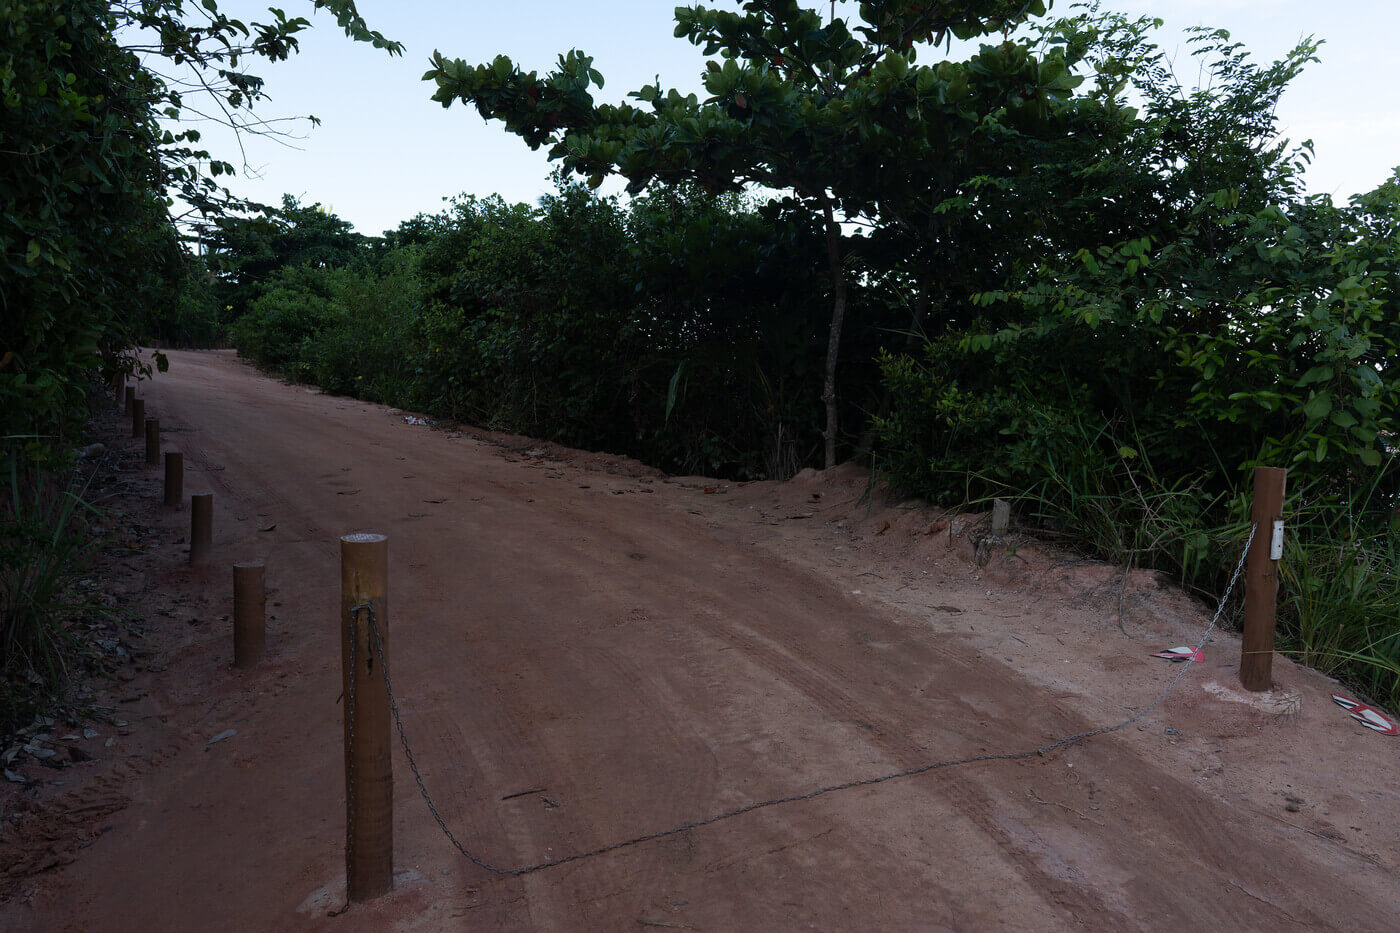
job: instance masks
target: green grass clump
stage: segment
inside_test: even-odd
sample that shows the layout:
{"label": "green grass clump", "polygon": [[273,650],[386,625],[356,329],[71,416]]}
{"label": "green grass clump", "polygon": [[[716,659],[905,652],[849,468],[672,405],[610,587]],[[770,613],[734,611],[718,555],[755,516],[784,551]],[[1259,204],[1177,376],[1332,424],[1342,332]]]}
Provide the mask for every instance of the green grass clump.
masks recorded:
{"label": "green grass clump", "polygon": [[91,533],[90,520],[100,514],[84,497],[88,487],[72,477],[62,484],[41,475],[29,476],[12,466],[8,494],[0,500],[0,687],[0,731],[5,731],[61,697],[77,658],[91,653],[91,647],[72,630],[73,620],[94,615],[112,617],[110,608],[83,600],[78,584],[100,542]]}
{"label": "green grass clump", "polygon": [[1400,582],[1395,574],[1400,567],[1400,547],[1391,513],[1377,494],[1379,475],[1361,497],[1310,495],[1307,489],[1292,498],[1283,559],[1280,563],[1279,648],[1304,663],[1337,677],[1371,699],[1400,709]]}

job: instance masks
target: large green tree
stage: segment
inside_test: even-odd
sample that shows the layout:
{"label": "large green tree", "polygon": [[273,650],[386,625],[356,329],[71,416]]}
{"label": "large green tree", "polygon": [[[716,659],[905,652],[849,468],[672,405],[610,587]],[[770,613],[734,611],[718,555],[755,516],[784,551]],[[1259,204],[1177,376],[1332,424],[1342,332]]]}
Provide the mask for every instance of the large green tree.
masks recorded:
{"label": "large green tree", "polygon": [[[193,111],[218,113],[242,132],[258,131],[252,108],[263,98],[263,81],[246,69],[250,61],[278,61],[297,51],[297,36],[310,22],[269,8],[267,21],[246,23],[222,13],[214,0],[194,5],[175,0],[124,3],[95,0],[0,0],[0,439],[0,459],[46,457],[83,417],[87,377],[97,371],[135,365],[120,352],[138,338],[149,308],[166,302],[187,258],[170,210],[209,218],[237,202],[219,182],[233,167],[200,147],[200,133],[182,120]],[[312,8],[329,10],[349,35],[397,54],[400,47],[367,27],[350,0],[313,0]]]}
{"label": "large green tree", "polygon": [[1041,0],[981,0],[977,2],[886,0],[861,4],[856,19],[828,18],[791,0],[750,0],[738,12],[678,7],[676,32],[712,56],[704,78],[707,100],[650,85],[628,95],[642,104],[596,104],[590,89],[603,85],[590,57],[574,50],[560,57],[557,70],[546,76],[522,71],[505,56],[475,67],[435,52],[429,77],[438,84],[434,98],[446,106],[458,100],[474,104],[485,117],[500,120],[533,148],[549,145],[551,157],[596,181],[610,172],[625,176],[633,193],[655,180],[695,180],[714,192],[754,185],[789,194],[795,203],[820,219],[826,234],[831,307],[823,400],[826,408],[825,463],[835,464],[838,438],[837,367],[848,298],[847,253],[841,222],[863,217],[883,222],[887,215],[874,212],[870,174],[890,175],[955,154],[973,125],[1003,114],[1038,113],[1068,91],[1064,65],[1029,62],[1015,44],[986,53],[989,59],[1015,60],[1012,66],[944,64],[915,68],[918,48],[1005,31],[1046,9]]}
{"label": "large green tree", "polygon": [[1203,506],[1240,488],[1249,467],[1258,462],[1289,466],[1297,483],[1359,502],[1363,487],[1394,484],[1379,474],[1400,414],[1393,360],[1399,349],[1388,255],[1393,245],[1393,182],[1343,208],[1303,193],[1301,179],[1311,148],[1279,138],[1274,113],[1281,95],[1318,49],[1306,39],[1277,61],[1260,66],[1222,30],[1189,29],[1190,60],[1201,76],[1199,86],[1183,85],[1153,35],[1162,22],[1097,13],[1047,24],[1039,40],[1073,49],[1093,64],[1101,115],[1134,100],[1133,118],[1089,137],[1078,173],[1070,160],[1052,171],[1046,186],[1033,177],[1005,190],[1018,195],[1037,190],[1059,230],[1038,235],[996,282],[966,296],[960,313],[919,356],[893,357],[885,368],[898,403],[883,424],[887,462],[910,484],[937,498],[1036,489],[1074,463],[1127,500],[1141,494],[1128,480],[1148,476],[1170,489],[1198,488]]}
{"label": "large green tree", "polygon": [[203,236],[206,257],[217,278],[216,296],[228,320],[233,321],[245,314],[251,303],[279,270],[289,267],[308,266],[316,268],[346,267],[365,263],[370,259],[371,239],[354,231],[350,223],[318,204],[304,205],[291,195],[284,195],[281,208],[267,208],[255,213],[240,215],[226,214],[215,219]]}

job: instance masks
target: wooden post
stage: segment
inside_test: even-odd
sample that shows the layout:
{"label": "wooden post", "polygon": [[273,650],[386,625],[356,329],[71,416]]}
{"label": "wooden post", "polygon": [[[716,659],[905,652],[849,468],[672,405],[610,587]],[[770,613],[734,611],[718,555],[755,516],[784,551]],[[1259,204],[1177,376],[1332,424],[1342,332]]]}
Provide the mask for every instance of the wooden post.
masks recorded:
{"label": "wooden post", "polygon": [[262,659],[265,647],[265,623],[266,597],[264,574],[264,564],[260,562],[247,562],[233,564],[234,608],[234,666],[241,668],[252,667]]}
{"label": "wooden post", "polygon": [[190,561],[192,565],[202,564],[207,560],[212,549],[212,494],[191,495],[191,516]]}
{"label": "wooden post", "polygon": [[132,399],[130,409],[132,421],[132,438],[142,438],[145,427],[145,401],[141,399]]}
{"label": "wooden post", "polygon": [[1278,582],[1277,560],[1272,557],[1274,523],[1282,520],[1286,486],[1286,469],[1271,467],[1256,467],[1251,518],[1255,533],[1246,560],[1244,621],[1239,677],[1245,689],[1257,692],[1271,690]]}
{"label": "wooden post", "polygon": [[183,503],[183,457],[181,452],[175,451],[166,451],[164,461],[165,465],[164,480],[164,498],[163,503],[166,507],[177,508]]}
{"label": "wooden post", "polygon": [[160,461],[159,420],[148,418],[145,421],[146,463],[149,466],[157,466]]}
{"label": "wooden post", "polygon": [[136,390],[134,386],[125,386],[123,395],[124,403],[124,411],[129,414],[136,398]]}
{"label": "wooden post", "polygon": [[342,573],[341,615],[343,687],[345,700],[346,838],[347,889],[349,901],[366,901],[388,892],[392,886],[393,859],[392,838],[392,765],[390,753],[390,714],[387,685],[382,668],[387,652],[388,605],[387,594],[387,537],[379,534],[352,534],[341,537]]}

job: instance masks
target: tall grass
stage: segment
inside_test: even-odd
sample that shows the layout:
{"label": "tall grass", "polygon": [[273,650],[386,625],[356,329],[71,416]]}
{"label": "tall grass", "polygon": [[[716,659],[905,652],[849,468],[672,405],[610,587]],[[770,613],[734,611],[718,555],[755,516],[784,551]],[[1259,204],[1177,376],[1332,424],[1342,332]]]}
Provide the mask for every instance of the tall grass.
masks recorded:
{"label": "tall grass", "polygon": [[1170,573],[1188,588],[1210,596],[1238,559],[1239,550],[1248,537],[1248,520],[1231,520],[1231,516],[1248,514],[1248,503],[1238,491],[1208,493],[1205,474],[1168,481],[1153,467],[1149,442],[1115,422],[1092,425],[1075,416],[1068,427],[1073,443],[1056,445],[1033,469],[1024,469],[1019,489],[986,473],[974,474],[969,488],[998,489],[997,495],[1018,504],[1018,512],[1037,528],[1062,536],[1095,556],[1130,568],[1143,567]]}
{"label": "tall grass", "polygon": [[1284,554],[1279,569],[1283,597],[1280,602],[1280,648],[1306,664],[1333,675],[1370,697],[1394,708],[1400,705],[1400,548],[1389,506],[1377,495],[1384,469],[1357,493],[1343,496],[1317,494],[1306,488],[1291,498]]}
{"label": "tall grass", "polygon": [[[1135,434],[1122,435],[1112,423],[1095,427],[1074,420],[1075,444],[1057,446],[1035,470],[1024,470],[1017,485],[987,473],[969,473],[966,488],[982,493],[969,501],[984,504],[994,495],[1013,500],[1028,523],[1125,568],[1147,567],[1173,573],[1185,587],[1208,599],[1218,599],[1249,535],[1249,495],[1242,489],[1209,494],[1203,476],[1166,481],[1152,466],[1149,444]],[[1342,490],[1325,491],[1314,485],[1294,488],[1286,506],[1285,552],[1280,567],[1277,650],[1338,679],[1369,698],[1400,709],[1400,548],[1393,506],[1382,493],[1391,462]],[[1243,599],[1238,586],[1232,600]]]}
{"label": "tall grass", "polygon": [[85,498],[88,486],[71,476],[65,483],[43,474],[26,474],[12,464],[9,477],[9,494],[0,501],[0,687],[0,729],[13,725],[42,706],[57,699],[68,680],[74,660],[92,650],[70,627],[74,619],[90,614],[113,618],[109,608],[82,600],[77,585],[99,544],[91,533],[89,519],[99,513]]}

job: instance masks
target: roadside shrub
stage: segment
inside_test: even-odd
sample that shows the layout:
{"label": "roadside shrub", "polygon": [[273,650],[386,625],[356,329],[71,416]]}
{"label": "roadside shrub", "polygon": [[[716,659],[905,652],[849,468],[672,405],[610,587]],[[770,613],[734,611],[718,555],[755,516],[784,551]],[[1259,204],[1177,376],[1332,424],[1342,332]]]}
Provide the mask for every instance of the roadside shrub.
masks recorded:
{"label": "roadside shrub", "polygon": [[666,469],[734,476],[789,475],[810,461],[817,449],[822,325],[811,312],[821,307],[820,283],[809,274],[818,257],[816,238],[763,218],[738,197],[716,198],[693,188],[668,188],[634,200],[627,208],[562,179],[559,193],[543,198],[538,208],[465,197],[435,221],[413,225],[436,231],[421,253],[420,268],[428,301],[419,318],[420,355],[413,403],[432,412],[579,446],[632,455]]}
{"label": "roadside shrub", "polygon": [[316,340],[326,330],[338,324],[345,315],[345,309],[335,296],[329,271],[305,267],[293,267],[280,271],[261,296],[254,300],[248,313],[235,323],[231,331],[232,340],[239,353],[266,367],[300,381],[309,381],[312,374],[312,357]]}
{"label": "roadside shrub", "polygon": [[397,250],[385,258],[379,270],[321,270],[322,279],[337,313],[311,341],[305,354],[309,380],[329,391],[393,405],[411,405],[415,379],[423,354],[419,338],[419,312],[422,306],[421,283],[415,269],[415,252],[412,248]]}

